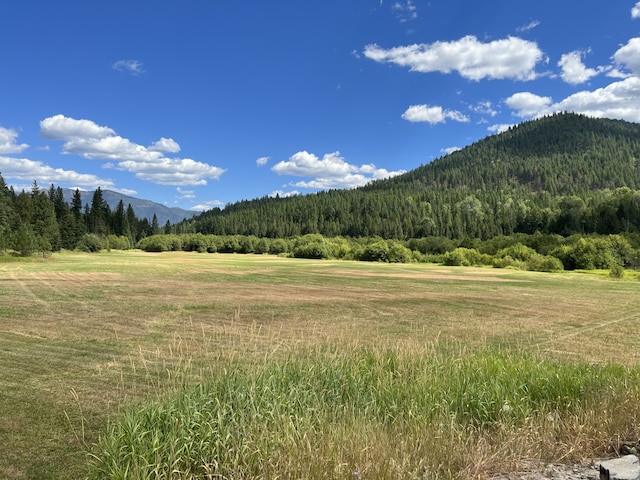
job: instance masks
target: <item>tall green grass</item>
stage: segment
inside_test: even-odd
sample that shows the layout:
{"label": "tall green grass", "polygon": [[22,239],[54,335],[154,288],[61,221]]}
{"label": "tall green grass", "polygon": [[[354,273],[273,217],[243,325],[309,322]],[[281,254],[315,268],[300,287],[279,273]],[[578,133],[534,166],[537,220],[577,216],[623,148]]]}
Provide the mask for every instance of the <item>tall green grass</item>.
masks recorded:
{"label": "tall green grass", "polygon": [[615,433],[638,433],[640,410],[640,369],[609,365],[570,364],[547,361],[534,355],[487,350],[473,352],[455,351],[450,348],[428,348],[419,356],[392,350],[363,349],[345,353],[314,351],[252,367],[233,365],[204,380],[199,386],[184,388],[156,402],[126,409],[118,421],[111,424],[94,449],[90,479],[327,478],[455,478],[476,475],[499,455],[508,458],[522,455],[560,457],[583,442],[592,453],[595,441],[604,447]]}

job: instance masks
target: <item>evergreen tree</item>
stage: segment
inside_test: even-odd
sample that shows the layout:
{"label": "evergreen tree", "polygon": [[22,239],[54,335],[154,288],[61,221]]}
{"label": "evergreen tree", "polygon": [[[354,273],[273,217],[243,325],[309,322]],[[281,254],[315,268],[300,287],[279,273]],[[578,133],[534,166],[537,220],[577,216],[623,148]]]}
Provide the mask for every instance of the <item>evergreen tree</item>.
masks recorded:
{"label": "evergreen tree", "polygon": [[104,201],[101,189],[99,186],[94,192],[90,209],[89,209],[87,221],[88,228],[88,232],[98,235],[107,235],[109,232],[110,210],[108,204]]}

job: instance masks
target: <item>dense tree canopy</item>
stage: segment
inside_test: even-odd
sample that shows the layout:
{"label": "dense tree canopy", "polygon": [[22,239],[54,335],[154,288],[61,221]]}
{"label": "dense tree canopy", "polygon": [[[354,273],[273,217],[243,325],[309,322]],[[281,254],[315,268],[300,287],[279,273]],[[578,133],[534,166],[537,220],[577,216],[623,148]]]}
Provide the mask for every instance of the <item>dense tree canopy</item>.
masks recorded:
{"label": "dense tree canopy", "polygon": [[352,190],[334,190],[290,198],[264,198],[227,205],[224,209],[216,208],[184,222],[183,229],[219,235],[239,234],[275,238],[318,233],[328,236],[366,237],[371,236],[402,240],[431,236],[484,239],[515,233],[557,233],[563,235],[592,232],[605,234],[638,231],[640,225],[640,125],[621,121],[589,118],[581,115],[563,113],[524,123],[397,177],[373,182],[365,187]]}
{"label": "dense tree canopy", "polygon": [[[52,185],[47,193],[34,182],[30,192],[15,193],[0,176],[0,251],[11,250],[23,255],[66,249],[97,250],[103,248],[127,248],[139,245],[141,239],[152,236],[154,240],[142,244],[145,249],[272,253],[287,252],[295,256],[344,258],[348,251],[351,258],[388,261],[408,257],[404,247],[415,253],[451,256],[447,261],[467,263],[478,260],[468,249],[482,253],[480,245],[492,245],[492,239],[519,238],[518,243],[544,256],[552,251],[564,266],[612,264],[637,265],[637,257],[615,253],[596,261],[588,251],[599,244],[594,239],[582,246],[571,240],[564,244],[556,239],[595,234],[621,237],[638,250],[640,234],[640,125],[621,121],[588,118],[582,115],[563,113],[524,123],[399,176],[374,182],[359,189],[326,191],[288,198],[263,198],[231,204],[222,209],[217,208],[177,224],[160,226],[156,217],[137,219],[131,205],[120,204],[112,211],[97,188],[90,204],[83,205],[80,193],[76,191],[69,206],[60,189]],[[523,252],[499,254],[498,249],[488,253],[504,262],[543,262],[538,258],[519,259]],[[158,241],[160,234],[168,237]]]}
{"label": "dense tree canopy", "polygon": [[82,206],[80,192],[76,189],[70,206],[64,199],[62,188],[52,185],[48,190],[42,190],[34,180],[30,192],[16,193],[13,188],[9,188],[0,174],[0,252],[10,250],[20,255],[26,256],[38,252],[44,254],[64,248],[92,251],[104,248],[131,248],[142,238],[153,233],[148,221],[138,221],[132,209],[125,212],[123,204],[119,206],[113,213],[103,200],[100,188],[95,191],[91,205]]}

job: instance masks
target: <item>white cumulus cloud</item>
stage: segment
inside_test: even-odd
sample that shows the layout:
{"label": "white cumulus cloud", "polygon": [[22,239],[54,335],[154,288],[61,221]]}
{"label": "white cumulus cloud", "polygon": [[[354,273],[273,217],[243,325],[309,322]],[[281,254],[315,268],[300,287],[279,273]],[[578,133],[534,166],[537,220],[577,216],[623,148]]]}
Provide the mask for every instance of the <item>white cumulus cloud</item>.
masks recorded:
{"label": "white cumulus cloud", "polygon": [[282,190],[277,190],[275,191],[274,191],[270,194],[268,196],[273,198],[277,197],[282,198],[286,198],[293,197],[301,195],[301,192],[300,192],[296,190],[286,192]]}
{"label": "white cumulus cloud", "polygon": [[529,92],[520,92],[511,96],[505,100],[505,104],[510,108],[515,111],[515,115],[522,117],[533,117],[546,110],[552,103],[552,98],[540,96]]}
{"label": "white cumulus cloud", "polygon": [[6,128],[0,127],[0,154],[7,154],[20,153],[29,147],[27,144],[17,144],[16,141],[18,134],[15,130]]}
{"label": "white cumulus cloud", "polygon": [[592,117],[621,119],[632,122],[640,122],[640,77],[631,77],[610,84],[605,87],[590,91],[586,90],[573,94],[562,100],[554,103],[550,97],[542,97],[529,92],[523,92],[515,94],[505,100],[506,104],[514,110],[514,115],[525,118],[533,118],[561,111],[569,111],[584,114]]}
{"label": "white cumulus cloud", "polygon": [[71,118],[60,114],[46,118],[40,122],[41,132],[41,136],[46,139],[54,140],[80,138],[87,138],[98,139],[107,137],[116,134],[111,128],[100,126],[92,121],[83,119],[79,120]]}
{"label": "white cumulus cloud", "polygon": [[448,155],[454,152],[461,150],[461,147],[455,146],[451,146],[453,147],[449,147],[441,149],[441,152],[445,154],[446,155]]}
{"label": "white cumulus cloud", "polygon": [[225,172],[221,168],[187,158],[168,158],[164,153],[176,153],[180,151],[180,146],[174,139],[162,137],[150,146],[146,147],[135,143],[116,134],[114,130],[85,119],[78,120],[60,115],[41,120],[41,134],[45,139],[65,141],[61,151],[66,154],[75,154],[87,159],[107,161],[106,168],[114,168],[134,173],[139,179],[163,185],[190,186],[207,184],[207,179],[217,179]]}
{"label": "white cumulus cloud", "polygon": [[638,2],[632,7],[631,14],[632,18],[640,18],[640,2]]}
{"label": "white cumulus cloud", "polygon": [[640,75],[640,38],[636,37],[631,39],[623,46],[614,53],[613,58],[617,65],[625,66],[631,70],[636,75]]}
{"label": "white cumulus cloud", "polygon": [[487,128],[488,131],[492,133],[501,133],[507,131],[511,126],[512,128],[513,124],[496,124],[488,127]]}
{"label": "white cumulus cloud", "polygon": [[402,118],[411,122],[424,122],[432,124],[443,123],[448,119],[449,119],[459,122],[468,122],[469,118],[458,111],[450,110],[445,110],[440,106],[418,105],[412,105],[402,114]]}
{"label": "white cumulus cloud", "polygon": [[562,55],[558,65],[561,69],[561,78],[566,82],[572,84],[579,84],[587,82],[590,79],[606,70],[606,67],[591,68],[587,68],[584,64],[582,60],[586,52],[580,51],[574,51]]}
{"label": "white cumulus cloud", "polygon": [[486,43],[481,42],[474,36],[469,35],[455,41],[447,42],[441,41],[430,44],[416,44],[385,49],[375,44],[367,45],[363,53],[368,58],[381,63],[391,63],[408,68],[412,71],[424,73],[436,72],[445,73],[457,72],[464,78],[477,81],[485,78],[494,79],[532,80],[536,78],[535,65],[543,59],[543,53],[535,43],[516,37],[511,37]]}
{"label": "white cumulus cloud", "polygon": [[41,185],[57,184],[62,183],[75,187],[87,189],[94,189],[98,187],[109,189],[115,189],[115,185],[113,181],[109,179],[105,179],[91,174],[84,174],[73,171],[56,168],[46,165],[41,162],[22,158],[13,158],[0,156],[0,171],[4,177],[30,182],[35,180]]}
{"label": "white cumulus cloud", "polygon": [[198,211],[204,211],[209,210],[216,207],[220,208],[224,207],[225,203],[219,200],[212,200],[210,201],[205,201],[193,206],[189,208],[189,210]]}
{"label": "white cumulus cloud", "polygon": [[174,139],[161,137],[161,139],[153,143],[149,148],[150,151],[164,152],[171,153],[178,153],[181,149],[178,143],[173,140]]}
{"label": "white cumulus cloud", "polygon": [[288,160],[279,162],[270,169],[280,175],[285,175],[301,177],[312,177],[312,180],[305,180],[293,183],[292,185],[299,188],[316,189],[347,188],[353,188],[365,185],[372,180],[391,177],[405,172],[397,171],[392,172],[379,168],[372,164],[366,164],[358,166],[347,163],[338,151],[326,154],[321,158],[306,151],[300,151],[291,156]]}

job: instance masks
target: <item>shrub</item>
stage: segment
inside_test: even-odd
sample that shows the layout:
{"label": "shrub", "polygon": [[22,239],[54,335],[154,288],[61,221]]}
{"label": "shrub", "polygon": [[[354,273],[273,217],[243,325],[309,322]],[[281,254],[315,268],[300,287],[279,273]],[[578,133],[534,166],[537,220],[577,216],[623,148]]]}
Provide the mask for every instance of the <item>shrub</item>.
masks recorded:
{"label": "shrub", "polygon": [[293,253],[294,258],[320,259],[326,259],[330,258],[329,249],[325,242],[312,242],[294,248]]}
{"label": "shrub", "polygon": [[564,270],[562,262],[557,258],[552,256],[537,254],[536,252],[527,262],[528,270],[534,271],[545,272],[559,272]]}
{"label": "shrub", "polygon": [[617,264],[616,264],[611,267],[611,268],[609,272],[609,276],[612,278],[623,278],[625,273],[624,269],[621,265]]}
{"label": "shrub", "polygon": [[399,242],[395,241],[389,241],[389,246],[388,261],[392,263],[409,263],[414,261],[414,256],[412,251]]}
{"label": "shrub", "polygon": [[278,238],[271,241],[269,246],[268,253],[272,254],[277,255],[289,252],[289,245],[284,239]]}
{"label": "shrub", "polygon": [[107,248],[118,250],[127,250],[131,248],[131,246],[129,238],[125,236],[119,236],[112,234],[107,236],[106,244],[107,242]]}
{"label": "shrub", "polygon": [[296,239],[292,254],[296,258],[323,259],[331,258],[331,251],[327,242],[323,236],[319,234],[308,234]]}
{"label": "shrub", "polygon": [[146,237],[140,240],[137,245],[137,248],[149,252],[159,252],[166,251],[170,250],[173,245],[172,239],[168,236],[164,235],[151,235],[153,236]]}
{"label": "shrub", "polygon": [[512,257],[508,255],[507,256],[494,258],[493,263],[494,268],[508,268],[520,270],[528,270],[528,266],[527,263],[521,260],[517,260]]}
{"label": "shrub", "polygon": [[472,249],[468,248],[460,247],[450,252],[446,252],[443,257],[445,266],[469,266],[492,265],[494,260],[488,255],[482,254],[475,248]]}
{"label": "shrub", "polygon": [[361,253],[360,260],[364,261],[381,262],[387,262],[389,257],[389,248],[387,242],[383,240],[380,240],[373,243],[366,245]]}
{"label": "shrub", "polygon": [[515,260],[527,262],[532,256],[537,255],[537,253],[535,250],[520,243],[516,243],[516,244],[503,248],[498,251],[495,256],[499,258],[508,256]]}
{"label": "shrub", "polygon": [[91,253],[100,251],[106,247],[104,239],[95,234],[87,233],[82,236],[76,247],[78,250]]}

